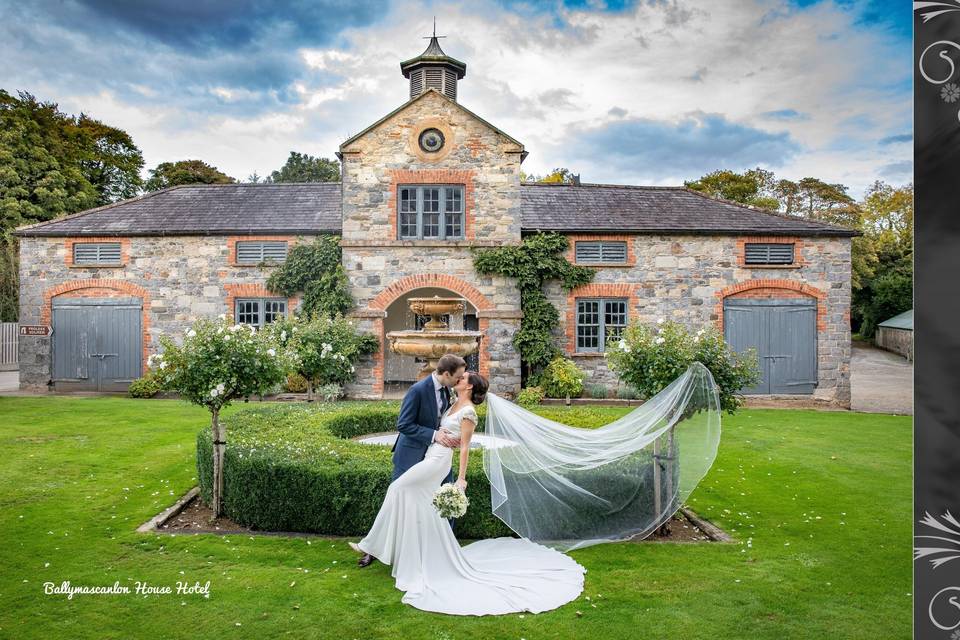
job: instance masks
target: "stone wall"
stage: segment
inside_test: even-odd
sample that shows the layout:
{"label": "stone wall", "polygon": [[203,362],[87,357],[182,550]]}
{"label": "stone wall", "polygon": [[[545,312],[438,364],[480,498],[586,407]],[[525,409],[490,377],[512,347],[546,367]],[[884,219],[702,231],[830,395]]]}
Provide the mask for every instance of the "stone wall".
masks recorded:
{"label": "stone wall", "polygon": [[743,241],[764,241],[768,239],[728,236],[645,235],[627,237],[631,249],[627,264],[614,267],[597,267],[594,282],[567,295],[555,282],[548,286],[548,297],[560,312],[561,324],[556,333],[557,342],[588,373],[587,384],[602,384],[615,388],[618,384],[616,375],[608,369],[602,354],[576,354],[574,339],[575,297],[614,296],[628,298],[628,321],[654,322],[660,318],[673,319],[694,327],[710,323],[722,329],[722,300],[728,295],[775,297],[810,296],[818,299],[817,339],[818,359],[818,385],[813,396],[848,406],[850,394],[850,238],[791,238],[796,244],[797,266],[784,268],[744,266],[742,258]]}
{"label": "stone wall", "polygon": [[[422,287],[439,287],[468,298],[477,309],[480,327],[485,334],[480,356],[481,373],[489,376],[492,391],[509,396],[520,389],[520,359],[510,343],[521,316],[518,290],[510,279],[478,275],[473,268],[471,248],[520,243],[520,154],[522,147],[465,110],[431,90],[354,141],[342,146],[343,260],[357,308],[354,314],[363,328],[383,337],[382,320],[391,302],[404,293]],[[407,184],[464,184],[465,237],[461,240],[399,240],[397,236],[397,186]],[[378,397],[382,394],[383,358],[379,354],[358,366],[358,380],[346,390],[352,397]],[[417,140],[420,132],[429,127],[439,128],[446,138],[443,150],[435,155],[420,151]]]}
{"label": "stone wall", "polygon": [[[234,297],[270,296],[263,286],[272,268],[268,267],[236,265],[231,252],[232,244],[239,238],[222,236],[169,236],[159,237],[100,238],[104,240],[121,241],[124,255],[122,265],[114,267],[84,267],[72,265],[69,248],[73,241],[90,239],[24,237],[20,239],[20,324],[50,324],[52,299],[58,296],[77,296],[134,295],[144,300],[144,354],[152,352],[160,335],[181,336],[195,319],[226,314],[232,317]],[[45,389],[51,375],[51,338],[21,337],[19,341],[20,387],[26,389]],[[257,239],[297,239],[287,236],[264,236]],[[287,305],[291,311],[296,308],[297,298],[290,298]]]}
{"label": "stone wall", "polygon": [[888,327],[878,327],[876,332],[875,343],[878,347],[901,355],[911,361],[914,359],[914,350],[913,331],[911,330]]}

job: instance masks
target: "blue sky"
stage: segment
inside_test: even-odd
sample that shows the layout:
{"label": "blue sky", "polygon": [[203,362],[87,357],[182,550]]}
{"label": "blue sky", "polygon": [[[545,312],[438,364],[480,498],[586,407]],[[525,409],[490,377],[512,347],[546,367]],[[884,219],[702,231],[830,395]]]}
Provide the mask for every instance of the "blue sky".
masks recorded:
{"label": "blue sky", "polygon": [[812,176],[848,185],[856,197],[876,179],[903,185],[912,178],[911,3],[889,0],[723,0],[703,1],[437,2],[263,2],[256,0],[143,0],[133,3],[102,0],[0,1],[1,87],[9,91],[25,90],[72,113],[83,112],[129,131],[144,153],[148,168],[164,161],[198,157],[240,179],[280,167],[291,150],[332,158],[340,142],[405,102],[408,92],[398,63],[423,51],[435,15],[443,49],[467,63],[467,74],[460,84],[459,102],[526,144],[525,171],[538,174],[565,165],[589,182],[633,184],[677,184],[717,168],[742,170],[759,165],[792,180]]}

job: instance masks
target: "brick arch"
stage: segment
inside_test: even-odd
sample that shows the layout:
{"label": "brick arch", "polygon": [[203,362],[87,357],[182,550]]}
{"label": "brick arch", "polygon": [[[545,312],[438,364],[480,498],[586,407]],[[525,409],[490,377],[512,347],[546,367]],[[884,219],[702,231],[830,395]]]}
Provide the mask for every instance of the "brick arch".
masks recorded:
{"label": "brick arch", "polygon": [[[477,289],[465,280],[446,274],[419,274],[398,279],[388,286],[369,302],[367,311],[384,312],[381,316],[373,320],[374,333],[380,339],[380,348],[373,357],[374,392],[382,395],[384,387],[386,339],[383,318],[388,307],[405,294],[417,289],[426,288],[440,288],[449,290],[464,297],[479,312],[495,309],[494,305]],[[478,322],[480,331],[484,334],[481,340],[479,354],[479,373],[489,378],[489,340],[486,334],[489,328],[489,317],[479,317]]]}
{"label": "brick arch", "polygon": [[50,325],[52,321],[52,307],[53,299],[58,296],[79,297],[108,297],[122,294],[140,298],[142,303],[142,368],[150,353],[151,342],[150,325],[150,317],[151,301],[149,292],[141,286],[119,279],[102,279],[88,278],[62,283],[46,290],[43,295],[43,304],[41,308],[41,324]]}
{"label": "brick arch", "polygon": [[471,284],[457,277],[445,274],[420,274],[402,278],[393,282],[369,302],[368,309],[384,311],[401,296],[415,289],[432,287],[447,289],[459,294],[468,300],[478,311],[494,309],[494,305],[478,290]]}
{"label": "brick arch", "polygon": [[718,329],[723,332],[723,303],[726,298],[777,298],[810,297],[817,299],[817,331],[824,331],[826,327],[826,310],[827,294],[820,289],[800,281],[784,279],[751,279],[725,288],[716,292],[717,300],[715,308]]}

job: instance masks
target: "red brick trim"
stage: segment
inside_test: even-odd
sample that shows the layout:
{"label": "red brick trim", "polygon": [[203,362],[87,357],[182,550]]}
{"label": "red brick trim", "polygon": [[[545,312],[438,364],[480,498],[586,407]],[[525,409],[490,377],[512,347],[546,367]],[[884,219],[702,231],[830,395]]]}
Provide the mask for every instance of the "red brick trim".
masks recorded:
{"label": "red brick trim", "polygon": [[289,250],[291,244],[296,244],[298,237],[286,235],[262,235],[260,236],[230,236],[227,238],[228,258],[228,265],[236,267],[255,267],[259,264],[241,263],[237,262],[236,247],[238,241],[287,241]]}
{"label": "red brick trim", "polygon": [[[404,294],[416,289],[425,288],[441,288],[450,290],[464,297],[477,311],[494,309],[494,305],[478,290],[466,281],[450,275],[442,274],[420,274],[399,279],[387,287],[368,303],[368,308],[360,312],[385,311],[394,302]],[[374,332],[380,342],[380,350],[373,356],[374,364],[373,369],[374,381],[373,390],[375,394],[382,395],[384,386],[384,368],[386,341],[382,316],[373,320]],[[483,333],[479,353],[479,373],[487,377],[489,370],[489,353],[487,333],[490,318],[478,317],[479,330]]]}
{"label": "red brick trim", "polygon": [[[97,237],[69,237],[64,240],[65,248],[65,265],[69,268],[116,268],[124,266],[128,263],[130,254],[130,238],[126,237],[113,237],[109,236]],[[75,264],[73,260],[74,256],[74,245],[85,243],[102,243],[105,242],[119,242],[121,250],[121,264]]]}
{"label": "red brick trim", "polygon": [[461,170],[441,169],[419,170],[395,169],[389,172],[391,177],[389,201],[389,216],[391,227],[391,239],[398,240],[398,213],[397,209],[398,191],[398,185],[405,184],[437,184],[464,185],[464,235],[466,240],[473,240],[475,231],[473,222],[475,199],[474,195],[476,183],[474,170]]}
{"label": "red brick trim", "polygon": [[[569,247],[566,256],[567,260],[572,263],[581,265],[601,268],[614,267],[624,267],[636,265],[636,258],[634,248],[634,243],[636,236],[628,235],[603,235],[581,234],[571,234],[567,236]],[[627,261],[623,263],[576,263],[575,243],[578,241],[599,241],[597,240],[625,241],[627,249]]]}
{"label": "red brick trim", "polygon": [[463,296],[478,310],[494,309],[494,305],[478,290],[466,281],[451,275],[443,274],[419,274],[402,278],[393,282],[368,303],[368,309],[385,311],[389,305],[402,295],[414,289],[431,287],[448,289]]}
{"label": "red brick trim", "polygon": [[151,301],[149,292],[144,288],[126,281],[117,279],[102,279],[88,278],[62,283],[46,290],[43,295],[40,323],[46,325],[50,325],[52,321],[52,306],[53,298],[60,296],[77,297],[120,297],[124,295],[139,297],[142,303],[142,350],[141,373],[151,350],[150,317]]}
{"label": "red brick trim", "polygon": [[[227,293],[226,300],[226,313],[227,317],[232,318],[236,321],[234,314],[235,302],[236,298],[275,298],[283,296],[270,291],[262,284],[240,283],[226,283],[223,286]],[[287,315],[291,315],[299,299],[297,295],[287,298]]]}
{"label": "red brick trim", "polygon": [[[737,238],[736,257],[738,266],[742,268],[789,269],[801,268],[806,265],[802,252],[803,248],[803,239],[799,237],[769,236],[743,236]],[[794,261],[792,264],[780,265],[764,265],[746,264],[745,259],[745,243],[794,244]]]}
{"label": "red brick trim", "polygon": [[728,297],[741,298],[785,298],[812,297],[817,299],[817,332],[826,330],[826,308],[827,294],[823,291],[800,281],[783,279],[752,279],[725,288],[716,292],[715,314],[718,330],[723,332],[723,300]]}
{"label": "red brick trim", "polygon": [[566,341],[565,349],[568,355],[576,355],[576,298],[613,297],[628,298],[628,322],[631,315],[636,312],[638,299],[636,293],[640,285],[619,283],[592,283],[575,288],[567,295],[566,323],[564,329]]}

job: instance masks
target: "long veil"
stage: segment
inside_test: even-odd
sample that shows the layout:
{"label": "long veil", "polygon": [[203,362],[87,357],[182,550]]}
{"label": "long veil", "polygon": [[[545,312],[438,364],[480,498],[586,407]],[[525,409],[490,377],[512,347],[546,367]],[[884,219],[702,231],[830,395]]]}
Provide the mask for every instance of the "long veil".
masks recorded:
{"label": "long veil", "polygon": [[720,438],[720,407],[716,384],[709,370],[697,361],[663,390],[630,413],[602,427],[594,429],[575,428],[541,417],[495,394],[488,394],[485,434],[495,440],[483,450],[483,466],[490,483],[492,512],[520,536],[563,551],[646,535],[672,517],[713,464]]}

